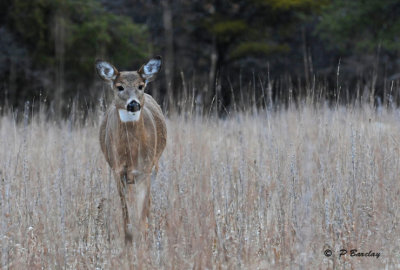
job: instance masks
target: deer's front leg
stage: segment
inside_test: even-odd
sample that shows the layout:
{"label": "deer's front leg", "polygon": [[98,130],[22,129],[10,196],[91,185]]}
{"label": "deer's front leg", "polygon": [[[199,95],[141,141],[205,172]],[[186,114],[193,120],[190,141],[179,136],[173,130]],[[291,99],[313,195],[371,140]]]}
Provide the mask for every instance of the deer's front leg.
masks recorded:
{"label": "deer's front leg", "polygon": [[131,186],[131,191],[132,193],[130,197],[132,200],[132,204],[134,211],[135,224],[141,233],[146,232],[146,220],[149,215],[150,205],[150,188],[151,186],[150,175],[146,175],[142,180],[136,183]]}
{"label": "deer's front leg", "polygon": [[121,202],[122,211],[124,226],[125,239],[125,243],[127,244],[132,242],[132,237],[131,226],[129,216],[129,214],[126,201],[127,187],[127,177],[125,172],[124,172],[117,175],[119,176],[115,175],[116,183],[117,181],[117,187]]}

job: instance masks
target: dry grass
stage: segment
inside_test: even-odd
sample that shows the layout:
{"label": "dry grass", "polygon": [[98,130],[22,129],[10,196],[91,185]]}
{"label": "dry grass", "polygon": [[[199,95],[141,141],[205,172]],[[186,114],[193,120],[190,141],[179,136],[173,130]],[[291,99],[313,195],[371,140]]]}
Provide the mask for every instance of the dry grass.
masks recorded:
{"label": "dry grass", "polygon": [[[77,125],[67,121],[60,123],[44,120],[42,115],[30,116],[30,124],[16,124],[11,113],[0,118],[0,216],[1,254],[0,261],[2,269],[266,269],[400,269],[400,184],[400,112],[396,110],[376,112],[367,108],[341,108],[334,110],[324,107],[317,109],[306,106],[299,109],[284,110],[273,113],[262,112],[255,116],[240,114],[223,119],[171,117],[168,121],[168,144],[161,161],[159,174],[152,186],[152,208],[147,241],[137,242],[134,247],[125,247],[120,206],[115,184],[108,167],[99,149],[97,124]],[[338,253],[341,248],[380,252],[380,257],[339,257]],[[331,248],[334,253],[330,258],[323,256],[326,248]]]}

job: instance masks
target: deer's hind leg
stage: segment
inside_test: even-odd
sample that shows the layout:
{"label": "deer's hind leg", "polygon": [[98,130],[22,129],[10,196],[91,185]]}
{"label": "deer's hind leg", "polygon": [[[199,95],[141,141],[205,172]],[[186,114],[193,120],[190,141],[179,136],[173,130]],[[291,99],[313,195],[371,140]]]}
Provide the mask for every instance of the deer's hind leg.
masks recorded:
{"label": "deer's hind leg", "polygon": [[145,223],[147,218],[149,214],[150,204],[150,188],[151,184],[150,177],[146,175],[146,178],[141,181],[141,182],[134,185],[134,200],[135,200],[134,204],[136,215],[135,219],[136,218],[138,222],[139,227],[142,232],[146,229]]}

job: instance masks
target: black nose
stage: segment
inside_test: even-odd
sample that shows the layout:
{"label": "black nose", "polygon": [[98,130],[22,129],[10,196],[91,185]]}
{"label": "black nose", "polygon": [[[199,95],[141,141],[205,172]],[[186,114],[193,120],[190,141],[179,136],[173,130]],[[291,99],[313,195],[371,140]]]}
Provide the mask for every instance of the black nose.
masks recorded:
{"label": "black nose", "polygon": [[141,107],[139,103],[136,101],[134,100],[128,104],[127,107],[127,111],[131,112],[135,112],[139,111]]}

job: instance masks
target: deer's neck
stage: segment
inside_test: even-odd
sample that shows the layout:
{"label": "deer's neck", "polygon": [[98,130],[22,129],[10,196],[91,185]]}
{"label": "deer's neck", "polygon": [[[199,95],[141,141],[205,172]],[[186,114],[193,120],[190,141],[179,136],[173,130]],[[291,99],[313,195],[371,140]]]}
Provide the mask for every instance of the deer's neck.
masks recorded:
{"label": "deer's neck", "polygon": [[141,110],[140,110],[136,112],[130,112],[124,109],[118,109],[118,113],[120,122],[125,123],[133,122],[137,122],[140,118],[141,114]]}
{"label": "deer's neck", "polygon": [[144,126],[143,109],[137,112],[133,113],[126,111],[128,110],[121,109],[117,109],[116,112],[118,116],[119,127],[123,129],[122,132],[126,132],[138,134],[142,134],[144,131]]}

